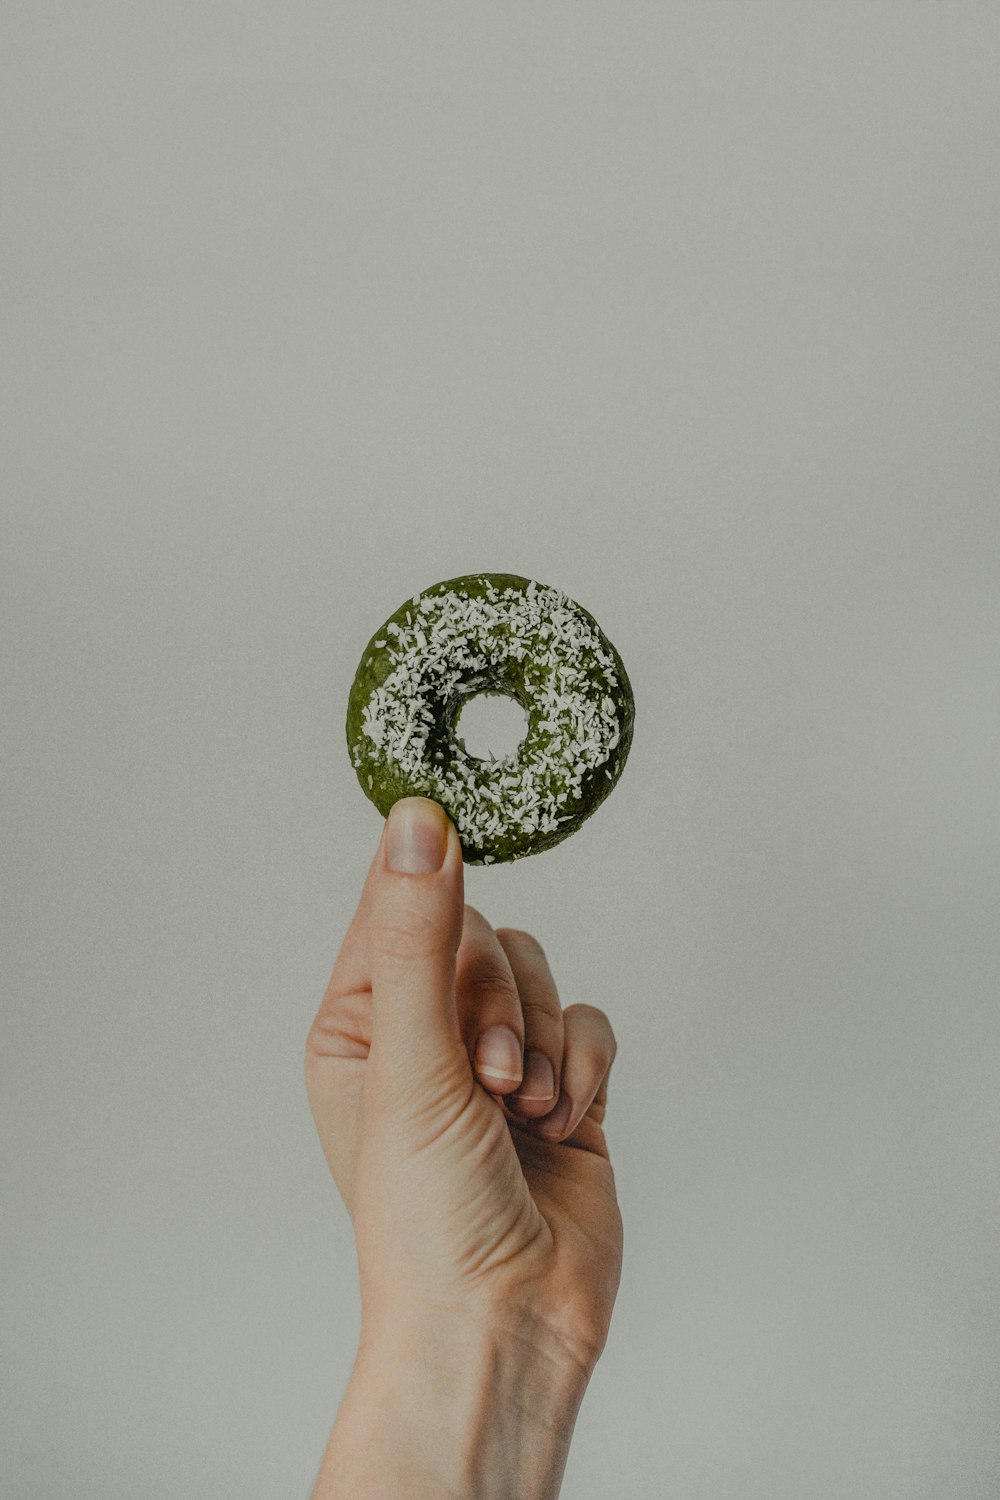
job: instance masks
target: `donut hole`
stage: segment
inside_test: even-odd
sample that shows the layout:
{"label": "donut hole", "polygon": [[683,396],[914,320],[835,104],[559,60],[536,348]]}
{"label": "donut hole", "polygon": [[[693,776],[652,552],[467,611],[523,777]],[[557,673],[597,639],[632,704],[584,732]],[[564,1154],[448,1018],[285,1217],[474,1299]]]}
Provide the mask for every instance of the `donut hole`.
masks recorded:
{"label": "donut hole", "polygon": [[476,759],[489,763],[515,757],[524,741],[529,725],[528,717],[521,705],[512,697],[504,693],[487,691],[468,698],[461,705],[456,722],[456,729],[469,755]]}

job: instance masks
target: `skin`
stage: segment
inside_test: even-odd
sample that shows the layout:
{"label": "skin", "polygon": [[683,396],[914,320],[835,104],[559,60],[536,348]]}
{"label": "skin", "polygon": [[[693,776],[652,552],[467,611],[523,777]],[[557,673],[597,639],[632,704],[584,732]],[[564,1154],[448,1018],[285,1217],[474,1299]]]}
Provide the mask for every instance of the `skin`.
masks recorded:
{"label": "skin", "polygon": [[[603,1124],[616,1039],[604,1011],[581,1003],[563,1008],[543,948],[526,930],[494,927],[464,900],[462,849],[454,826],[436,802],[406,797],[392,809],[307,1041],[305,1064],[307,1094],[325,1156],[354,1226],[363,1310],[358,1356],[315,1490],[316,1500],[403,1485],[406,1494],[516,1495],[525,1500],[556,1495],[578,1404],[606,1340],[621,1271],[622,1224]],[[525,1099],[519,1058],[509,1079],[484,1070],[478,1040],[495,1025],[513,1030],[522,1058],[530,1048],[549,1059],[555,1079],[550,1097]],[[409,806],[445,834],[446,856],[438,872],[399,873],[388,868],[386,851]]]}

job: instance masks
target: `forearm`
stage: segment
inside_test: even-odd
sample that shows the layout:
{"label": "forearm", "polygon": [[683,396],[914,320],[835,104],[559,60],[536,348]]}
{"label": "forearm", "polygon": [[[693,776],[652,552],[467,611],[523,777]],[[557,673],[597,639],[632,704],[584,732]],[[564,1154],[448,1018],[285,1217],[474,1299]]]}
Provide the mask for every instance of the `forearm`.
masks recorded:
{"label": "forearm", "polygon": [[382,1500],[391,1493],[409,1500],[555,1500],[560,1488],[576,1418],[587,1384],[587,1372],[555,1353],[541,1354],[537,1343],[515,1334],[477,1333],[458,1340],[452,1331],[431,1340],[423,1351],[411,1340],[361,1347],[331,1433],[312,1500]]}

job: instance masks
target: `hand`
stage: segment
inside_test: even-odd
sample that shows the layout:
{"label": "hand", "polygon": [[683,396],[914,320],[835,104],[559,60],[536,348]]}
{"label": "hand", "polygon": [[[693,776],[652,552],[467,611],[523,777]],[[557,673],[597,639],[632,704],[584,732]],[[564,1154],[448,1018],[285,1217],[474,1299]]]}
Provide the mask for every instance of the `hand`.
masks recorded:
{"label": "hand", "polygon": [[[393,806],[309,1037],[305,1063],[307,1092],[323,1149],[355,1230],[362,1302],[362,1343],[403,1348],[401,1330],[416,1329],[428,1361],[485,1328],[529,1344],[534,1360],[587,1378],[604,1346],[621,1272],[622,1224],[602,1125],[615,1040],[606,1015],[588,1004],[562,1008],[542,948],[527,932],[493,928],[479,912],[464,903],[464,872],[457,832],[438,803],[409,797]],[[550,1098],[518,1098],[524,1049],[547,1056],[554,1076]],[[483,1053],[478,1040],[496,1026],[508,1026],[518,1041],[510,1062]],[[433,843],[445,854],[440,869],[434,869]],[[408,874],[391,869],[401,851]]]}

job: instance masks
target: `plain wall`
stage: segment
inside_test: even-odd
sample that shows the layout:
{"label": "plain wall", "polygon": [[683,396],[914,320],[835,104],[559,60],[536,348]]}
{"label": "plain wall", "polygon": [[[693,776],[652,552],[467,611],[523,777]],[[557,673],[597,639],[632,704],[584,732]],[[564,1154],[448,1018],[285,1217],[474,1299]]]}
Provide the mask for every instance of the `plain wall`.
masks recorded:
{"label": "plain wall", "polygon": [[3,857],[4,1485],[15,1500],[256,1500],[307,1495],[353,1358],[358,1312],[353,1236],[316,1141],[301,1082],[302,1047],[382,826],[358,786],[343,739],[347,692],[368,636],[411,593],[460,572],[511,570],[561,587],[593,613],[623,656],[637,696],[636,739],[621,783],[587,825],[557,849],[508,867],[466,869],[466,897],[496,925],[528,926],[546,945],[563,998],[603,1005],[619,1037],[607,1126],[626,1228],[625,1273],[609,1341],[582,1408],[563,1490],[568,1500],[984,1500],[1000,1492],[1000,1269],[997,1159],[1000,1134],[1000,513],[998,509],[1000,14],[994,4],[873,3],[317,3],[15,3],[0,17],[3,359]]}

